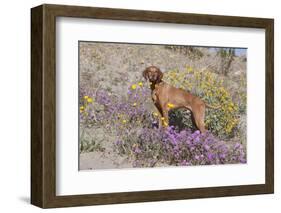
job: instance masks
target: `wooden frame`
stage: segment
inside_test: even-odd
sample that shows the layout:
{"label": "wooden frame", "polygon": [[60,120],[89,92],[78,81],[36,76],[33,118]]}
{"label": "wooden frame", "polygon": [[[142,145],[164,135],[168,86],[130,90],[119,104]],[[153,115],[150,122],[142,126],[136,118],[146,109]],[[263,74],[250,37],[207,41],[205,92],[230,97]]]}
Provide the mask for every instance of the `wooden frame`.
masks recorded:
{"label": "wooden frame", "polygon": [[[31,113],[31,203],[37,206],[44,208],[74,206],[140,202],[200,198],[260,194],[274,193],[274,76],[274,23],[273,19],[221,16],[177,13],[131,10],[54,5],[42,5],[31,9]],[[103,19],[171,23],[238,27],[259,28],[265,29],[266,35],[266,136],[266,169],[266,183],[257,185],[236,186],[165,190],[100,194],[80,195],[56,196],[56,94],[56,71],[55,67],[56,61],[55,53],[56,47],[55,35],[56,23],[56,16]]]}

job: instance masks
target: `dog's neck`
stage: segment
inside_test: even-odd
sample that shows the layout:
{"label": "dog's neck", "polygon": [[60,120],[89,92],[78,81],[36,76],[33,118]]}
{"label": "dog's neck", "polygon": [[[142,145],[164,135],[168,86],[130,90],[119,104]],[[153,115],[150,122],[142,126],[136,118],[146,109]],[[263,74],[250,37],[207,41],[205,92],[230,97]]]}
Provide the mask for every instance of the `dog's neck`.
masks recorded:
{"label": "dog's neck", "polygon": [[151,82],[151,83],[150,87],[153,92],[155,89],[156,88],[162,84],[165,83],[161,80],[156,82]]}

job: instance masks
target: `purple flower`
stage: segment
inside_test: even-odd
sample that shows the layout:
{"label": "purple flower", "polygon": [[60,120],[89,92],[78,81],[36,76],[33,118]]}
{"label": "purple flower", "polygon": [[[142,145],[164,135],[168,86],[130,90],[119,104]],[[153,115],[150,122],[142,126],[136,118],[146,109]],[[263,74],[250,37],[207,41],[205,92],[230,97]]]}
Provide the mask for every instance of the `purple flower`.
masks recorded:
{"label": "purple flower", "polygon": [[239,149],[243,146],[239,143],[236,143],[234,147],[234,149]]}
{"label": "purple flower", "polygon": [[199,137],[195,137],[194,140],[195,143],[199,143],[200,142],[200,138]]}
{"label": "purple flower", "polygon": [[181,166],[187,166],[191,164],[186,160],[182,160],[180,163]]}
{"label": "purple flower", "polygon": [[243,157],[239,157],[239,159],[240,163],[246,164],[245,163],[247,162],[245,158]]}
{"label": "purple flower", "polygon": [[134,152],[138,154],[141,153],[141,149],[137,146],[134,150]]}
{"label": "purple flower", "polygon": [[219,156],[222,160],[223,159],[227,156],[223,153],[220,153]]}
{"label": "purple flower", "polygon": [[197,130],[192,134],[196,136],[201,134],[200,133],[200,132],[201,131]]}
{"label": "purple flower", "polygon": [[206,151],[210,150],[210,146],[206,144],[205,143],[204,148]]}

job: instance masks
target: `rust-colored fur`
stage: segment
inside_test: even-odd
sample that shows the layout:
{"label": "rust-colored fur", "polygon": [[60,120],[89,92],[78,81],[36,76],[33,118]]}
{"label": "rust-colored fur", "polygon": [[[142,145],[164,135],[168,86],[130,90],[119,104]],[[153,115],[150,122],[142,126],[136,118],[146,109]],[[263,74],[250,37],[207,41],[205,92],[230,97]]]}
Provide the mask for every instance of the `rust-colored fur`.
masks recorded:
{"label": "rust-colored fur", "polygon": [[176,88],[162,81],[163,74],[159,68],[155,66],[150,66],[143,71],[143,75],[145,79],[151,81],[152,99],[161,116],[164,117],[164,121],[162,120],[159,121],[159,125],[164,124],[166,127],[169,123],[168,113],[170,109],[180,108],[184,108],[189,110],[192,112],[194,119],[196,125],[201,132],[202,133],[206,132],[204,120],[205,116],[205,110],[206,106],[212,108],[216,109],[220,107],[214,107],[204,103],[204,101],[188,92],[182,89]]}

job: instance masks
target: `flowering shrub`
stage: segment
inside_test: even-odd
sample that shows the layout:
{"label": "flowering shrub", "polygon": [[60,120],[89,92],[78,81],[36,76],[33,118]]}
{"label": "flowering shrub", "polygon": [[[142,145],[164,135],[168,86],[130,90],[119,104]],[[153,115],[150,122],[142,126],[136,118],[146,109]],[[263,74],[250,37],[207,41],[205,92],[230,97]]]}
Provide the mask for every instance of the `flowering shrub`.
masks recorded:
{"label": "flowering shrub", "polygon": [[[122,97],[115,96],[109,93],[104,90],[100,89],[95,92],[83,90],[80,90],[80,125],[85,126],[92,127],[93,125],[97,125],[105,127],[108,131],[120,134],[119,133],[126,129],[130,129],[147,127],[151,127],[156,124],[155,121],[156,116],[155,112],[149,111],[147,105],[151,99],[150,96],[150,90],[148,87],[144,87],[142,81],[137,84],[133,84],[128,88],[126,96],[120,96]],[[91,104],[87,101],[91,97]]]}
{"label": "flowering shrub", "polygon": [[167,129],[161,128],[144,128],[139,131],[130,132],[134,134],[124,136],[115,142],[116,148],[120,154],[125,154],[131,156],[134,160],[134,167],[152,167],[156,165],[166,164],[171,165],[204,165],[219,164],[242,163],[246,163],[246,156],[243,148],[240,143],[226,145],[226,144],[218,140],[210,133],[201,134],[198,130],[193,133],[188,130],[177,131],[172,127],[168,127]]}
{"label": "flowering shrub", "polygon": [[[173,70],[165,73],[165,81],[166,81],[175,86],[191,92],[191,93],[200,97],[207,103],[214,106],[221,106],[220,109],[208,109],[207,107],[205,122],[208,129],[213,133],[221,137],[233,137],[234,131],[238,124],[239,119],[239,108],[238,104],[233,101],[231,95],[225,88],[223,85],[224,81],[222,78],[220,79],[213,73],[209,71],[196,70],[189,66],[186,70],[181,71],[177,70]],[[190,119],[185,119],[184,121],[186,126],[189,127],[193,126]],[[182,116],[182,113],[175,116]]]}

